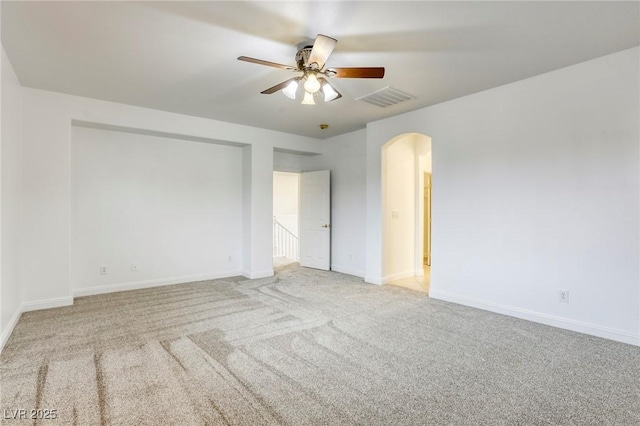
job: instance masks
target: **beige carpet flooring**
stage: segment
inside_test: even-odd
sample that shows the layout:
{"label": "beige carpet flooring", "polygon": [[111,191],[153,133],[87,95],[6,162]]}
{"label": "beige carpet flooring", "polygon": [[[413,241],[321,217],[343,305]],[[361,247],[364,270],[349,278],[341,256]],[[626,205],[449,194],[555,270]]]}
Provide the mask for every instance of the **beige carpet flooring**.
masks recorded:
{"label": "beige carpet flooring", "polygon": [[426,294],[399,287],[368,285],[351,276],[290,266],[280,267],[276,277],[262,280],[224,279],[80,298],[70,307],[24,313],[0,358],[1,407],[5,418],[15,409],[57,409],[57,420],[2,420],[2,424],[155,425],[271,425],[399,425],[403,424],[464,425],[636,425],[640,424],[640,348],[430,299]]}

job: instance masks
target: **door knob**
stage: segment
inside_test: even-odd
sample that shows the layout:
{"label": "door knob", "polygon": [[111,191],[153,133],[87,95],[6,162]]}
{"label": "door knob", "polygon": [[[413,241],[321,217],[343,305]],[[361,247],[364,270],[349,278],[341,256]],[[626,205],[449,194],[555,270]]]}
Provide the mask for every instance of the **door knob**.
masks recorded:
{"label": "door knob", "polygon": [[329,228],[330,225],[326,224],[322,225],[323,228]]}

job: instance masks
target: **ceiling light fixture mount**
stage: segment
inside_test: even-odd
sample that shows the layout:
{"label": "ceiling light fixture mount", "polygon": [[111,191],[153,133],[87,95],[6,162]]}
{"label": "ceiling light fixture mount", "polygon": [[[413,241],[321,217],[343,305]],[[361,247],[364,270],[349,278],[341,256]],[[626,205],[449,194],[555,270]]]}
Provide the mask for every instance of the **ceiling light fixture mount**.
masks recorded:
{"label": "ceiling light fixture mount", "polygon": [[343,97],[329,82],[326,78],[383,78],[385,71],[384,67],[346,68],[325,68],[326,62],[337,45],[337,40],[319,33],[312,46],[306,46],[298,50],[295,57],[296,67],[243,56],[238,57],[239,60],[302,73],[302,75],[287,80],[261,92],[263,94],[271,94],[281,90],[287,98],[296,99],[301,80],[304,90],[302,105],[314,105],[316,96],[321,93],[325,102],[330,102]]}

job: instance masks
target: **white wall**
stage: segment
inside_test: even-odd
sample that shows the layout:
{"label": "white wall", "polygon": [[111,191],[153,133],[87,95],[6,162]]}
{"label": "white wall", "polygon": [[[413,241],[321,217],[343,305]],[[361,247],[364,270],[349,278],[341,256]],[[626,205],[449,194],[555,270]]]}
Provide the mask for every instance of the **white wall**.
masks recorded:
{"label": "white wall", "polygon": [[381,163],[382,219],[382,272],[381,283],[388,283],[395,280],[424,274],[423,260],[424,244],[424,176],[425,168],[430,168],[430,158],[431,140],[424,135],[412,133],[399,136],[389,141],[382,149]]}
{"label": "white wall", "polygon": [[387,282],[415,275],[414,274],[416,220],[416,147],[415,138],[411,135],[407,135],[385,147],[382,156],[383,202],[383,228],[383,282]]}
{"label": "white wall", "polygon": [[335,271],[363,277],[365,272],[365,239],[366,201],[366,130],[363,129],[320,141],[322,148],[322,155],[303,155],[285,152],[274,152],[274,170],[286,172],[299,172],[325,170],[331,170],[331,269]]}
{"label": "white wall", "polygon": [[243,275],[252,279],[266,277],[273,275],[273,174],[273,147],[266,144],[254,144],[243,148],[243,238],[244,239]]}
{"label": "white wall", "polygon": [[432,161],[431,157],[431,153],[429,150],[429,152],[425,154],[420,157],[420,162],[421,172],[426,173],[430,173],[432,172],[431,161]]}
{"label": "white wall", "polygon": [[[640,345],[639,208],[639,51],[638,47],[438,105],[369,124],[367,130],[367,280],[374,282],[381,279],[380,148],[390,139],[407,132],[424,133],[432,138],[433,169],[437,175],[433,187],[433,260],[430,296]],[[558,289],[570,290],[570,304],[558,302]]]}
{"label": "white wall", "polygon": [[242,148],[242,201],[243,199],[242,208],[243,234],[242,233],[243,270],[251,270],[252,247],[253,233],[252,227],[253,225],[252,214],[252,197],[253,193],[252,182],[252,165],[254,161],[251,146],[246,146]]}
{"label": "white wall", "polygon": [[311,163],[308,170],[331,170],[331,268],[335,271],[363,277],[365,269],[365,221],[367,216],[365,192],[366,178],[366,131],[363,129],[331,138],[322,141],[323,154],[316,157],[311,157]]}
{"label": "white wall", "polygon": [[1,239],[0,252],[0,350],[2,349],[20,315],[21,295],[20,262],[20,188],[21,166],[22,114],[22,89],[10,62],[2,48],[1,68],[1,87],[0,91],[1,97],[0,171],[1,217],[0,235]]}
{"label": "white wall", "polygon": [[22,260],[21,275],[25,310],[72,304],[71,281],[71,231],[72,223],[70,215],[72,200],[70,184],[71,166],[71,122],[90,124],[110,128],[126,129],[131,132],[149,133],[154,135],[232,144],[242,147],[243,207],[243,243],[250,243],[243,252],[242,269],[247,276],[256,277],[272,273],[271,241],[272,225],[272,196],[273,148],[303,152],[307,154],[320,153],[319,140],[217,121],[33,89],[23,88],[24,114],[22,180],[21,190],[23,203],[22,226]]}
{"label": "white wall", "polygon": [[309,155],[297,154],[286,152],[273,151],[273,171],[299,173],[306,171],[308,171],[313,168],[317,161],[317,155],[313,156]]}
{"label": "white wall", "polygon": [[[71,261],[74,296],[148,284],[173,283],[241,274],[242,267],[242,148],[73,126],[72,132],[72,250]],[[100,274],[100,266],[107,266],[107,274]],[[132,271],[132,263],[137,264],[137,271]]]}
{"label": "white wall", "polygon": [[298,237],[299,233],[299,225],[298,221],[299,215],[299,185],[300,175],[295,173],[279,172],[274,172],[273,177],[274,181],[273,186],[273,215],[279,223],[283,226],[295,236]]}

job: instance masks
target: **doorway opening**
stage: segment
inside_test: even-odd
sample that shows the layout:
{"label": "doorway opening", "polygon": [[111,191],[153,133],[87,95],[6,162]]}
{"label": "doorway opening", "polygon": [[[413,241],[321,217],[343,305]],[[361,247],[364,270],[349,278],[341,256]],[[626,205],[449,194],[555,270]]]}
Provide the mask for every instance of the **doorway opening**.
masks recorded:
{"label": "doorway opening", "polygon": [[299,262],[299,207],[300,185],[300,173],[278,172],[273,172],[273,248],[274,266],[295,262]]}
{"label": "doorway opening", "polygon": [[382,283],[397,285],[420,291],[428,292],[430,285],[431,253],[431,185],[432,180],[431,139],[423,134],[412,133],[401,135],[392,139],[382,147],[382,211],[383,215],[382,228]]}

